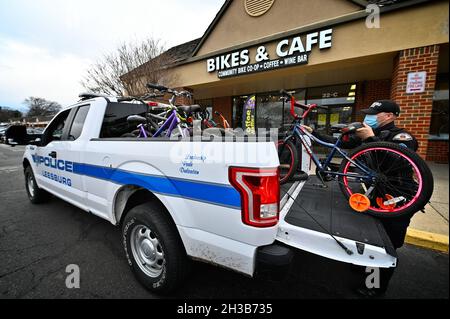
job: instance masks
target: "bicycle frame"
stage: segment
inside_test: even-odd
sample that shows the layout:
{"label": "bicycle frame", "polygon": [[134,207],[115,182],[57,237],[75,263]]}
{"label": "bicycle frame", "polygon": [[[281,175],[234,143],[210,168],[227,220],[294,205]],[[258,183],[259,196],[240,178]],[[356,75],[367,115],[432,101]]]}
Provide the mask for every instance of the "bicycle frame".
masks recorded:
{"label": "bicycle frame", "polygon": [[[346,152],[342,150],[339,146],[341,141],[339,138],[335,144],[322,141],[307,131],[298,123],[296,123],[293,130],[293,134],[289,135],[285,140],[286,141],[294,136],[300,139],[301,143],[315,164],[318,168],[320,172],[325,172],[330,175],[335,176],[344,176],[369,180],[372,180],[375,176],[371,170],[364,165],[360,163],[354,161],[348,156]],[[358,174],[357,176],[350,174],[346,174],[327,170],[336,152],[340,154],[344,157],[351,163],[368,175],[366,176],[361,176]],[[323,165],[318,158],[314,153],[305,138],[305,134],[309,139],[323,146],[331,149]]]}
{"label": "bicycle frame", "polygon": [[222,121],[222,125],[224,129],[227,129],[231,127],[226,119],[221,112],[215,111],[215,114],[220,117],[221,121]]}
{"label": "bicycle frame", "polygon": [[167,129],[166,136],[166,137],[170,137],[170,134],[171,136],[173,130],[178,126],[179,131],[184,139],[185,135],[183,131],[179,126],[180,120],[177,115],[177,110],[173,108],[172,113],[158,130],[153,136],[154,137],[159,137],[162,133],[163,131]]}
{"label": "bicycle frame", "polygon": [[[168,128],[166,135],[169,138],[172,133],[176,126],[177,127],[182,137],[187,137],[180,125],[181,121],[186,121],[186,119],[179,115],[177,111],[175,106],[170,105],[166,105],[167,110],[164,111],[158,114],[152,114],[150,113],[147,115],[156,120],[159,120],[158,125],[159,127],[153,137],[157,137],[161,136],[162,132]],[[167,115],[169,114],[171,115],[168,118]]]}

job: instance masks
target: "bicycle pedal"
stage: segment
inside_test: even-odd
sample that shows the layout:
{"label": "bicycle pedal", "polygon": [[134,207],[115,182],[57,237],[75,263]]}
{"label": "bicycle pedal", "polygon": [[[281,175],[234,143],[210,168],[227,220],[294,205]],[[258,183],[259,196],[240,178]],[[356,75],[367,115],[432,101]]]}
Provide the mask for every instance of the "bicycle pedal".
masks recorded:
{"label": "bicycle pedal", "polygon": [[295,182],[298,181],[307,181],[309,179],[309,175],[307,173],[303,172],[298,172],[300,173],[297,173],[290,179]]}

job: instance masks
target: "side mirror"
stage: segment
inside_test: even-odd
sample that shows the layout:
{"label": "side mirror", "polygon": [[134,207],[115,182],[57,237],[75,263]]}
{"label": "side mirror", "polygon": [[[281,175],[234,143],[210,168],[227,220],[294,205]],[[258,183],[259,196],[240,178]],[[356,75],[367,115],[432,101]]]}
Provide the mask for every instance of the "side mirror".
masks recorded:
{"label": "side mirror", "polygon": [[37,138],[34,140],[29,142],[28,144],[31,145],[40,146],[42,142],[41,138]]}
{"label": "side mirror", "polygon": [[12,147],[14,147],[19,144],[13,140],[15,139],[11,138],[8,138],[7,143],[9,145]]}

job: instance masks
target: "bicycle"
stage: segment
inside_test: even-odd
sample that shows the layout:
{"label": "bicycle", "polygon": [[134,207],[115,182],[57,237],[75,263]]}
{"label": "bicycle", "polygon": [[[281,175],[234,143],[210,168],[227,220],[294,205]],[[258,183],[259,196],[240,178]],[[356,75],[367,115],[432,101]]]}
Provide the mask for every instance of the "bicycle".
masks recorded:
{"label": "bicycle", "polygon": [[[396,217],[414,213],[423,209],[431,197],[433,190],[433,176],[425,161],[414,152],[405,147],[389,142],[378,142],[363,144],[348,153],[344,151],[339,147],[343,139],[356,132],[362,125],[361,122],[338,126],[340,135],[335,144],[323,141],[311,134],[301,125],[311,111],[319,106],[315,104],[307,105],[296,102],[294,97],[286,91],[281,90],[282,98],[286,101],[290,101],[290,112],[294,119],[292,127],[286,138],[277,142],[280,165],[280,184],[288,182],[295,173],[299,164],[299,155],[303,146],[317,167],[316,173],[324,186],[326,181],[337,180],[341,191],[348,200],[350,205],[355,211],[364,212],[379,217]],[[331,149],[325,161],[321,162],[311,148],[307,139]],[[330,168],[332,159],[338,153],[344,158],[336,171]],[[295,106],[304,110],[302,117],[295,113]]]}
{"label": "bicycle", "polygon": [[[149,83],[146,87],[159,91],[163,94],[148,94],[144,97],[159,97],[167,93],[173,94],[169,101],[170,104],[165,104],[153,102],[147,103],[146,104],[153,108],[149,111],[162,111],[161,113],[155,114],[148,112],[146,117],[138,115],[132,115],[127,118],[127,121],[131,124],[137,124],[137,130],[123,135],[122,137],[155,138],[162,136],[164,133],[166,137],[171,137],[176,127],[178,131],[178,135],[185,138],[191,135],[191,131],[187,120],[190,114],[201,111],[201,107],[198,105],[182,106],[175,106],[175,101],[177,97],[184,96],[192,98],[192,94],[186,91],[179,92],[173,89],[170,89],[166,87]],[[141,98],[131,98],[140,101],[144,103]],[[184,117],[179,114],[180,112],[184,113]]]}
{"label": "bicycle", "polygon": [[226,119],[221,112],[217,111],[213,112],[220,118],[222,123],[221,122],[221,126],[224,128],[222,129],[230,129],[231,127],[229,123]]}

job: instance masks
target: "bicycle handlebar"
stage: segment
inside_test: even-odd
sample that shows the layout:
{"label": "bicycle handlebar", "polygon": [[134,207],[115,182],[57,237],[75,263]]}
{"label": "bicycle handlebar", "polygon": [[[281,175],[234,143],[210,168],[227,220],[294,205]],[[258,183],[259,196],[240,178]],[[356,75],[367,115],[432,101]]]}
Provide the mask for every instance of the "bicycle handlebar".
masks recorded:
{"label": "bicycle handlebar", "polygon": [[152,98],[157,98],[165,96],[162,94],[149,93],[139,97],[133,96],[125,96],[119,97],[117,98],[118,102],[128,102],[137,101],[145,104],[144,100]]}
{"label": "bicycle handlebar", "polygon": [[280,89],[280,94],[283,96],[288,96],[286,97],[292,98],[292,95],[288,92],[286,90],[282,89],[281,91]]}
{"label": "bicycle handlebar", "polygon": [[146,98],[157,98],[164,97],[164,94],[163,94],[150,93],[143,96]]}
{"label": "bicycle handlebar", "polygon": [[[173,95],[173,99],[178,96],[184,96],[191,99],[193,96],[191,92],[185,91],[181,91],[179,92],[173,89],[168,88],[164,86],[148,83],[146,86],[151,89],[157,90],[164,93],[168,93]],[[161,97],[161,95],[156,95],[152,97]]]}
{"label": "bicycle handlebar", "polygon": [[167,91],[169,91],[169,88],[159,85],[150,83],[149,83],[145,86],[150,89],[154,89],[162,92]]}

